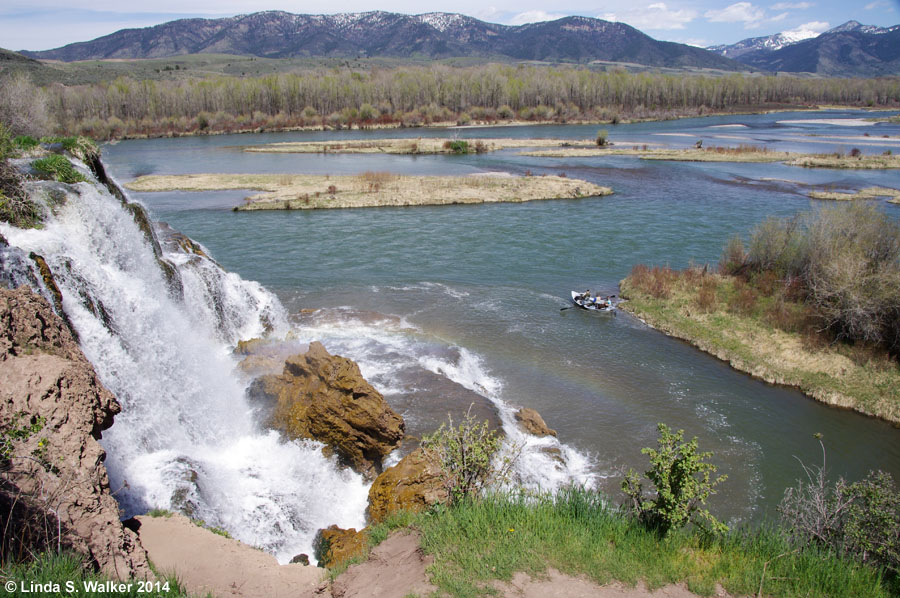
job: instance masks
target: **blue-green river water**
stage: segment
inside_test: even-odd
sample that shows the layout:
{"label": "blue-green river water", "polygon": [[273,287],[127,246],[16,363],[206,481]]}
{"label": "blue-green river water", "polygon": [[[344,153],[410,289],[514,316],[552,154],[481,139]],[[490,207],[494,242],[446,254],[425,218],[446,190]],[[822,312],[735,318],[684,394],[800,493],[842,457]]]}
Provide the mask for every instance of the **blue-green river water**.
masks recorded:
{"label": "blue-green river water", "polygon": [[[231,212],[249,192],[187,193],[132,193],[152,214],[203,244],[222,266],[274,291],[293,315],[303,337],[322,340],[330,351],[357,359],[368,376],[419,434],[445,419],[445,404],[477,394],[512,407],[534,407],[557,432],[570,462],[559,474],[594,483],[616,495],[619,468],[646,466],[639,449],[655,443],[657,421],[686,430],[729,476],[712,509],[731,521],[758,521],[773,514],[784,490],[803,473],[795,456],[810,464],[821,457],[814,433],[824,434],[831,474],[858,479],[871,469],[885,469],[900,479],[900,429],[879,421],[821,405],[794,390],[762,383],[691,347],[651,329],[624,313],[614,317],[562,309],[572,289],[613,293],[635,263],[681,266],[717,262],[724,243],[770,216],[783,216],[821,206],[805,194],[812,188],[857,189],[873,185],[900,188],[900,173],[803,169],[776,164],[712,164],[644,161],[629,157],[549,159],[521,157],[513,150],[473,156],[308,155],[243,153],[238,146],[280,141],[377,137],[549,137],[578,140],[595,136],[598,126],[557,126],[281,133],[128,141],[104,147],[105,162],[121,183],[143,174],[235,172],[468,174],[473,172],[560,173],[613,187],[612,197],[489,205],[274,212]],[[618,145],[660,144],[672,147],[750,143],[780,150],[832,152],[858,147],[866,154],[900,150],[900,125],[864,122],[856,111],[719,117],[605,127]],[[878,202],[886,212],[900,219],[900,206]]]}

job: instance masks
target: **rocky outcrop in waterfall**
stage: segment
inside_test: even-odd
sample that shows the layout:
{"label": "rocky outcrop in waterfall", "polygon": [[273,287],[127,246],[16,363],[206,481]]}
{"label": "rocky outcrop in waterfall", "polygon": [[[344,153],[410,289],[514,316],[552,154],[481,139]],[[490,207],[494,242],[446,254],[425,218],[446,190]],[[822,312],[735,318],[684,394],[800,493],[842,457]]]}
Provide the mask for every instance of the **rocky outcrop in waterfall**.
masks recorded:
{"label": "rocky outcrop in waterfall", "polygon": [[320,342],[312,342],[308,351],[288,358],[280,375],[268,375],[255,380],[251,390],[251,396],[262,396],[273,402],[272,426],[292,438],[306,438],[318,440],[324,443],[355,470],[372,480],[380,472],[382,459],[397,446],[404,436],[404,423],[402,418],[388,406],[382,395],[363,378],[356,362],[343,357],[329,354]]}
{"label": "rocky outcrop in waterfall", "polygon": [[370,488],[368,496],[369,504],[367,512],[370,523],[374,524],[382,521],[389,515],[398,511],[422,511],[435,504],[447,502],[449,496],[438,467],[428,460],[422,448],[418,448],[378,476]]}
{"label": "rocky outcrop in waterfall", "polygon": [[4,518],[3,552],[12,557],[29,548],[68,548],[83,554],[89,562],[116,578],[145,577],[151,575],[146,554],[136,534],[123,526],[104,463],[105,451],[98,442],[102,431],[110,427],[120,407],[114,396],[104,387],[63,321],[54,313],[48,302],[25,287],[14,290],[0,289],[0,461],[0,511]]}
{"label": "rocky outcrop in waterfall", "polygon": [[535,409],[524,407],[515,413],[515,419],[520,427],[529,434],[540,437],[549,436],[557,437],[557,432],[549,428],[540,414]]}

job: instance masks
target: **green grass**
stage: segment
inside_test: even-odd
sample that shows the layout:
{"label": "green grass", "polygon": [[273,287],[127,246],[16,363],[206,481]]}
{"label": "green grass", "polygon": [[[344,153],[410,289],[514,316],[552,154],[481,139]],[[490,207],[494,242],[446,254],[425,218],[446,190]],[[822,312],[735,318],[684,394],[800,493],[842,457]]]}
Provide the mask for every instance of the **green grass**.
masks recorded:
{"label": "green grass", "polygon": [[[92,598],[140,598],[148,596],[177,598],[189,596],[174,577],[160,578],[159,585],[154,582],[152,589],[148,586],[140,587],[141,582],[135,580],[124,583],[131,584],[127,591],[89,591],[89,584],[110,581],[109,577],[94,572],[86,567],[81,556],[73,553],[42,553],[30,562],[18,564],[6,564],[0,567],[0,596],[19,596],[23,595],[46,596],[88,596]],[[60,590],[47,592],[37,591],[29,594],[32,584],[39,584],[44,588],[48,584],[58,584]],[[7,586],[11,581],[17,584],[15,590],[11,591]]]}
{"label": "green grass", "polygon": [[[832,553],[813,549],[797,551],[775,530],[738,531],[716,540],[693,532],[672,533],[663,540],[606,503],[600,494],[576,488],[536,498],[506,495],[495,495],[418,515],[406,524],[421,530],[423,549],[436,559],[429,571],[430,581],[450,596],[465,598],[490,595],[492,580],[509,581],[517,571],[541,576],[550,566],[570,575],[584,575],[600,584],[618,581],[632,586],[642,580],[651,588],[682,582],[692,591],[701,595],[713,595],[718,584],[733,595],[756,595],[762,583],[763,595],[781,597],[827,596],[832,598],[883,597],[900,595],[896,580],[886,582],[879,571],[847,561]],[[384,527],[398,526],[403,522],[397,519]]]}
{"label": "green grass", "polygon": [[[770,381],[794,386],[817,400],[846,407],[896,423],[900,421],[900,365],[883,351],[869,350],[863,346],[817,339],[800,331],[791,332],[776,327],[769,322],[769,312],[776,300],[754,290],[755,303],[749,311],[743,312],[729,308],[729,303],[737,294],[733,277],[715,277],[715,305],[703,310],[698,304],[700,282],[673,270],[675,278],[669,283],[665,294],[657,296],[645,289],[631,275],[620,283],[621,295],[628,299],[621,307],[669,335],[684,339],[701,349],[729,362],[733,367]],[[788,303],[787,308],[798,314],[799,304]],[[792,342],[782,348],[784,341]]]}
{"label": "green grass", "polygon": [[51,178],[60,182],[71,184],[82,182],[87,180],[81,173],[76,170],[68,159],[58,154],[54,154],[49,156],[35,160],[32,165],[35,169],[43,173]]}

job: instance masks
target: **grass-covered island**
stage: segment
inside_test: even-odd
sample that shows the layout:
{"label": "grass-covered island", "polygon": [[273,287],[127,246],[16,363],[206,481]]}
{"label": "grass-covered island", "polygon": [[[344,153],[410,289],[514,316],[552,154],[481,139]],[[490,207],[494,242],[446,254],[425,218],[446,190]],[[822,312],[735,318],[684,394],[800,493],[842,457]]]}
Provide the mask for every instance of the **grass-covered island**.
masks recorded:
{"label": "grass-covered island", "polygon": [[900,367],[897,357],[900,346],[900,225],[871,206],[844,204],[790,219],[769,219],[753,230],[746,252],[740,238],[733,239],[726,247],[717,273],[696,266],[683,271],[637,265],[621,284],[621,294],[628,299],[622,306],[655,328],[682,339],[744,371],[770,382],[794,386],[818,400],[900,424]]}
{"label": "grass-covered island", "polygon": [[576,141],[557,139],[525,139],[503,138],[469,139],[423,138],[390,138],[386,139],[361,139],[303,142],[284,142],[244,147],[245,152],[278,153],[380,153],[410,155],[427,154],[454,154],[485,153],[504,149],[525,148],[566,148],[571,147],[588,148],[594,143],[589,140]]}
{"label": "grass-covered island", "polygon": [[246,203],[234,210],[278,210],[461,204],[501,202],[522,202],[536,200],[601,196],[613,194],[610,188],[563,176],[517,176],[487,174],[463,176],[419,176],[399,175],[383,172],[367,172],[360,175],[222,174],[176,175],[152,175],[140,177],[125,185],[131,190],[145,192],[174,191],[208,191],[246,189],[264,191],[247,198]]}
{"label": "grass-covered island", "polygon": [[867,170],[900,168],[900,155],[884,154],[863,154],[857,148],[848,153],[808,154],[770,150],[766,147],[742,144],[736,147],[711,146],[704,148],[685,148],[679,149],[655,148],[646,146],[614,147],[609,146],[550,148],[524,151],[521,156],[561,158],[569,157],[633,156],[648,160],[680,161],[691,162],[730,162],[761,163],[782,162],[787,165],[810,168],[853,169],[862,169]]}

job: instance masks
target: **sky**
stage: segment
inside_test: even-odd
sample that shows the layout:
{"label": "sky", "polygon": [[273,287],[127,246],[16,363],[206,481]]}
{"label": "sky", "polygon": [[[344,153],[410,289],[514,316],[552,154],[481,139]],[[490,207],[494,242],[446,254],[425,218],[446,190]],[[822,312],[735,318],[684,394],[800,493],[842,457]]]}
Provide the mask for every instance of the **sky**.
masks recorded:
{"label": "sky", "polygon": [[294,13],[315,14],[379,10],[410,14],[440,11],[462,13],[489,22],[516,25],[577,15],[624,22],[657,39],[703,46],[734,43],[742,39],[789,31],[821,32],[850,20],[881,26],[900,24],[900,0],[760,0],[735,2],[706,0],[559,0],[550,6],[546,1],[528,0],[382,0],[376,4],[369,0],[331,0],[325,10],[322,3],[305,0],[147,0],[140,2],[121,0],[3,0],[0,10],[0,47],[15,50],[40,50],[54,48],[78,41],[88,41],[124,28],[145,27],[177,19],[195,17],[216,18],[267,10],[282,10]]}

